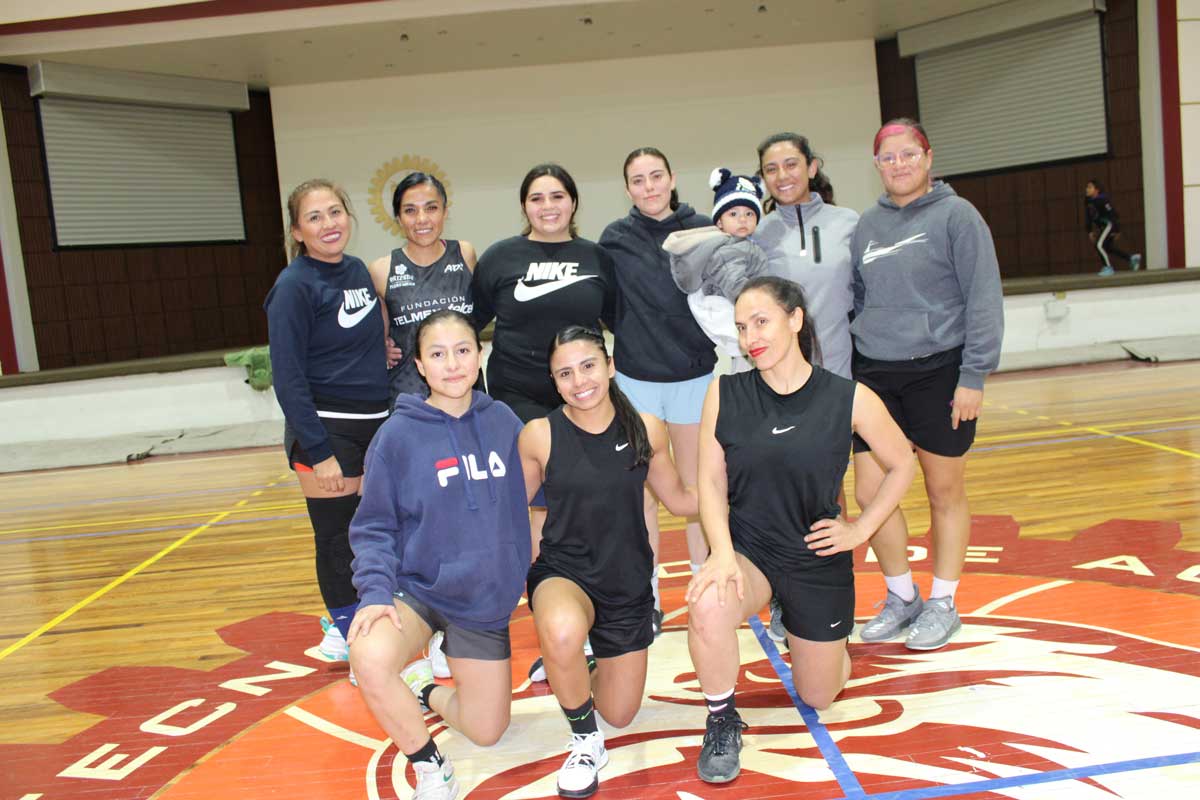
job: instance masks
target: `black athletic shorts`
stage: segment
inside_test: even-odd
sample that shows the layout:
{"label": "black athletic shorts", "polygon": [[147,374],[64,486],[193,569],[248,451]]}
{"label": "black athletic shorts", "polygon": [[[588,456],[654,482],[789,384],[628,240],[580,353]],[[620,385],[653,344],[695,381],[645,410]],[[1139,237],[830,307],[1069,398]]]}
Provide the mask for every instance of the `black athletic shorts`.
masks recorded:
{"label": "black athletic shorts", "polygon": [[414,611],[430,628],[434,632],[444,632],[443,651],[448,657],[492,661],[505,660],[511,658],[511,645],[508,627],[491,630],[478,630],[466,628],[450,622],[444,615],[404,591],[395,591],[394,597]]}
{"label": "black athletic shorts", "polygon": [[[366,451],[375,433],[387,418],[388,414],[385,401],[380,408],[369,407],[354,411],[331,411],[318,409],[318,414],[329,436],[329,443],[345,478],[350,478],[362,476]],[[302,447],[291,424],[285,421],[284,438],[284,447],[291,468],[296,471],[312,471],[315,462]]]}
{"label": "black athletic shorts", "polygon": [[527,578],[527,593],[531,610],[535,590],[540,583],[548,578],[557,577],[572,581],[587,595],[593,606],[595,616],[593,625],[588,634],[593,653],[598,658],[610,658],[647,649],[654,639],[653,626],[654,597],[648,583],[645,597],[620,605],[603,603],[588,589],[573,578],[556,570],[539,558],[530,568]]}
{"label": "black athletic shorts", "polygon": [[[876,392],[901,430],[914,445],[933,454],[950,457],[963,456],[970,448],[975,438],[976,420],[960,421],[957,430],[951,427],[952,400],[958,385],[962,348],[901,362],[879,361],[855,353],[852,368],[854,379]],[[853,435],[853,453],[869,452],[870,448],[860,436]]]}
{"label": "black athletic shorts", "polygon": [[844,552],[821,559],[817,568],[783,568],[773,559],[757,558],[735,543],[733,547],[759,569],[767,579],[782,610],[782,621],[785,629],[794,636],[811,641],[835,641],[849,636],[854,624],[855,595],[852,553]]}

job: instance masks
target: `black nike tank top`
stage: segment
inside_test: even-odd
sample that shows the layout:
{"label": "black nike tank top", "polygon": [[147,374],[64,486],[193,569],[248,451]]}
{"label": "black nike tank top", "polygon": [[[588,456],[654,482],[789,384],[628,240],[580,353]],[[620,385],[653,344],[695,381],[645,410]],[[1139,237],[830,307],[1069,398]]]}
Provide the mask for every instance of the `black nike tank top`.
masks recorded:
{"label": "black nike tank top", "polygon": [[645,464],[634,467],[635,454],[616,416],[603,434],[591,434],[575,426],[558,407],[547,416],[551,431],[551,449],[544,486],[549,512],[543,531],[539,560],[580,585],[586,592],[607,605],[623,606],[642,602],[651,594],[650,579],[654,562],[644,518],[644,485],[649,468]]}
{"label": "black nike tank top", "polygon": [[445,252],[437,261],[427,266],[415,265],[401,249],[392,250],[384,299],[390,321],[389,335],[402,351],[401,362],[388,371],[392,405],[400,393],[414,393],[424,397],[428,396],[428,388],[415,365],[417,327],[424,318],[442,309],[451,308],[469,315],[472,311],[471,288],[472,275],[465,263],[458,240],[444,240]]}
{"label": "black nike tank top", "polygon": [[787,395],[779,395],[766,384],[758,370],[719,377],[720,407],[714,435],[724,451],[727,468],[731,534],[735,549],[743,552],[755,562],[769,564],[780,570],[844,567],[843,561],[853,562],[851,552],[828,557],[816,556],[803,540],[816,520],[838,517],[841,512],[837,499],[850,456],[855,383],[815,365],[811,376],[801,388]]}

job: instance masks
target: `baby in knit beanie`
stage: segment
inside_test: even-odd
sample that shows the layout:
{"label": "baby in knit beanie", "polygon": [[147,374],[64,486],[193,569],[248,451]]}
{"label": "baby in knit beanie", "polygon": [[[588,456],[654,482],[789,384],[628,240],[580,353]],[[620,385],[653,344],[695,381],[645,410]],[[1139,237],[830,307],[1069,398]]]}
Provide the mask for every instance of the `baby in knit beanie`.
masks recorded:
{"label": "baby in knit beanie", "polygon": [[755,229],[762,214],[763,187],[757,177],[739,176],[724,168],[718,168],[710,175],[710,186],[714,189],[713,226],[676,232],[667,237],[662,247],[670,254],[672,276],[677,286],[688,295],[689,308],[700,327],[721,350],[731,358],[734,372],[746,371],[751,365],[742,353],[733,319],[733,304],[745,283],[767,272],[766,253],[748,237]]}

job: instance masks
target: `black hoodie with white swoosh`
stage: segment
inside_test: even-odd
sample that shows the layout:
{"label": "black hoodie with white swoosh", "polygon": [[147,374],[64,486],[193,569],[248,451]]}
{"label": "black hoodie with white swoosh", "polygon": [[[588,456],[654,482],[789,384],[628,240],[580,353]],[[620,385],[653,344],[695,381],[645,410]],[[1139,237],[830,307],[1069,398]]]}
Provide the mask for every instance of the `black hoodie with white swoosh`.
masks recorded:
{"label": "black hoodie with white swoosh", "polygon": [[264,304],[268,319],[270,353],[276,398],[306,453],[318,462],[332,455],[326,429],[315,412],[322,400],[343,406],[357,404],[386,406],[389,397],[383,319],[374,285],[363,261],[348,255],[335,265],[300,255],[281,271]]}

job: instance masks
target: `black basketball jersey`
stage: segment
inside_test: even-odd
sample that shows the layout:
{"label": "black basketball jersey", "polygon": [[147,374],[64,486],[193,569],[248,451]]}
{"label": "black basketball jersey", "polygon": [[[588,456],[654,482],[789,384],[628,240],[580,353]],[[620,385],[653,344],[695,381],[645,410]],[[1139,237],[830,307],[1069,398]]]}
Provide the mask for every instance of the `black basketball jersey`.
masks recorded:
{"label": "black basketball jersey", "polygon": [[841,510],[836,500],[850,457],[855,383],[814,365],[812,376],[801,388],[787,395],[779,395],[768,386],[757,370],[719,377],[720,406],[715,435],[724,452],[727,469],[731,535],[735,547],[761,563],[773,564],[784,569],[829,566],[850,553],[825,558],[815,555],[803,540],[816,520],[838,517]]}
{"label": "black basketball jersey", "polygon": [[470,315],[472,311],[471,290],[472,275],[465,263],[458,240],[444,240],[445,251],[439,259],[427,266],[415,265],[400,248],[392,250],[384,298],[390,321],[389,335],[402,351],[401,361],[388,372],[392,404],[400,393],[414,393],[426,398],[429,391],[415,364],[417,327],[423,319],[438,311],[449,308]]}
{"label": "black basketball jersey", "polygon": [[625,605],[643,601],[651,592],[650,579],[654,561],[644,517],[644,486],[649,468],[645,464],[634,467],[635,454],[616,416],[603,434],[591,434],[575,426],[559,407],[548,415],[551,433],[551,448],[544,485],[548,509],[539,558],[555,571],[575,581],[591,595],[606,604]]}

